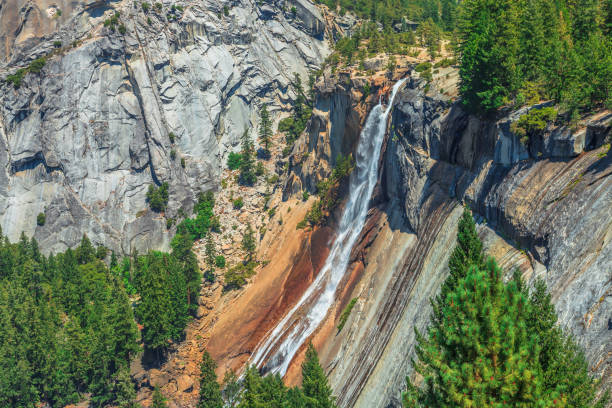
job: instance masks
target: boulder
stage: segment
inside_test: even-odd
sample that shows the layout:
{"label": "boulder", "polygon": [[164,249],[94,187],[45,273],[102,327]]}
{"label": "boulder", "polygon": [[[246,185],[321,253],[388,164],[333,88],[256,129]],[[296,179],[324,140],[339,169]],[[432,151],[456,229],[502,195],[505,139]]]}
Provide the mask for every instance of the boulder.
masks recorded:
{"label": "boulder", "polygon": [[191,392],[193,388],[194,382],[188,375],[183,374],[183,375],[178,376],[176,379],[177,391],[179,392],[188,393],[186,392]]}

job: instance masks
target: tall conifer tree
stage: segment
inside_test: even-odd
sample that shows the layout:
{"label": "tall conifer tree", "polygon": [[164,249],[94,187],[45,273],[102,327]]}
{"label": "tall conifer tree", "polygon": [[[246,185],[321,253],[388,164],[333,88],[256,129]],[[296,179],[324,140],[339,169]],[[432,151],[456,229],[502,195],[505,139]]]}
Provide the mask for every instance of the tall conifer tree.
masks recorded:
{"label": "tall conifer tree", "polygon": [[270,148],[272,133],[272,125],[267,107],[264,103],[260,111],[260,119],[259,138],[261,143],[264,147],[264,154],[267,159],[270,155]]}
{"label": "tall conifer tree", "polygon": [[216,364],[207,351],[204,351],[200,368],[200,396],[197,408],[223,408],[223,401],[219,384],[218,385],[216,374],[215,375]]}
{"label": "tall conifer tree", "polygon": [[306,352],[305,360],[302,365],[302,377],[303,375],[302,391],[308,402],[306,406],[316,408],[335,408],[334,399],[326,376],[319,362],[318,355],[311,342]]}

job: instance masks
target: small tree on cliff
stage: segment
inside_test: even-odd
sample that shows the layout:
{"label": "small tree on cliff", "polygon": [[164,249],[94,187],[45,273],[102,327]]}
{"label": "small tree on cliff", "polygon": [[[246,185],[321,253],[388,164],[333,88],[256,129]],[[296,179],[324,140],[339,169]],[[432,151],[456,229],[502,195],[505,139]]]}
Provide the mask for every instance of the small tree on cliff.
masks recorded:
{"label": "small tree on cliff", "polygon": [[242,137],[242,145],[240,165],[240,171],[239,180],[241,184],[252,186],[256,181],[254,158],[254,150],[253,143],[248,133],[248,130],[245,130]]}
{"label": "small tree on cliff", "polygon": [[302,373],[303,377],[302,390],[307,402],[306,406],[316,408],[335,408],[334,398],[325,373],[320,365],[317,353],[311,342],[306,352],[305,360],[302,365]]}
{"label": "small tree on cliff", "polygon": [[269,149],[271,141],[272,133],[272,123],[270,119],[269,113],[267,109],[267,105],[263,105],[260,112],[260,126],[259,133],[260,141],[264,147],[264,154],[266,158],[270,157],[270,151]]}
{"label": "small tree on cliff", "polygon": [[255,253],[256,243],[254,233],[250,223],[247,225],[247,229],[243,237],[241,245],[242,245],[242,249],[246,252],[246,260],[251,261]]}
{"label": "small tree on cliff", "polygon": [[200,369],[201,369],[200,378],[200,396],[197,408],[223,408],[223,401],[219,384],[215,373],[216,365],[207,351],[204,351]]}

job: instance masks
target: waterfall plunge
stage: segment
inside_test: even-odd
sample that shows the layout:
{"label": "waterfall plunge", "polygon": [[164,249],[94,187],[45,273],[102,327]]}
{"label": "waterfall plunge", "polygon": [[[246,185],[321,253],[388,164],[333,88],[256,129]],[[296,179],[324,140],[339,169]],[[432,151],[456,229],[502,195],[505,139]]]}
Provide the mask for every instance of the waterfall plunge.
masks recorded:
{"label": "waterfall plunge", "polygon": [[384,110],[381,102],[372,109],[361,132],[356,153],[355,167],[350,177],[349,197],[337,231],[337,235],[324,265],[316,278],[297,303],[258,346],[251,359],[251,363],[259,367],[265,363],[264,368],[268,372],[284,375],[291,361],[305,340],[313,333],[323,320],[334,301],[335,291],[346,272],[351,251],[364,226],[371,196],[377,181],[379,157],[387,126],[387,119],[392,107],[395,95],[405,80],[400,80],[394,85],[388,106]]}

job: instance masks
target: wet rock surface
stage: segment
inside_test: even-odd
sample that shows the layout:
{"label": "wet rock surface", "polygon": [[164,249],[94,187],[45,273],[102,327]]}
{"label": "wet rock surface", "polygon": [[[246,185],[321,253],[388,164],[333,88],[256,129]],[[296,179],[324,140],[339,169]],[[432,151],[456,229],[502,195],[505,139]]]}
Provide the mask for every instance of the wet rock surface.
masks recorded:
{"label": "wet rock surface", "polygon": [[[431,93],[424,95],[423,83],[413,79],[399,96],[390,125],[379,196],[374,198],[377,234],[372,242],[355,249],[355,263],[363,265],[363,271],[351,290],[341,295],[338,304],[357,296],[359,308],[352,313],[341,333],[330,335],[321,330],[314,340],[321,345],[321,355],[341,407],[400,407],[406,375],[411,373],[410,357],[414,356],[414,327],[423,330],[428,323],[430,310],[429,299],[435,295],[447,272],[447,259],[455,240],[456,227],[463,203],[470,205],[479,221],[479,231],[489,254],[495,256],[508,275],[517,267],[530,283],[538,276],[546,281],[558,312],[560,325],[573,334],[584,348],[593,374],[604,378],[604,387],[609,387],[612,370],[612,334],[607,325],[612,309],[612,157],[609,153],[609,111],[587,118],[577,130],[549,127],[541,137],[550,154],[534,155],[508,127],[521,114],[511,114],[497,121],[485,121],[463,112],[459,106]],[[595,143],[585,142],[587,133],[598,131]],[[328,318],[336,322],[340,313],[338,307]]]}

